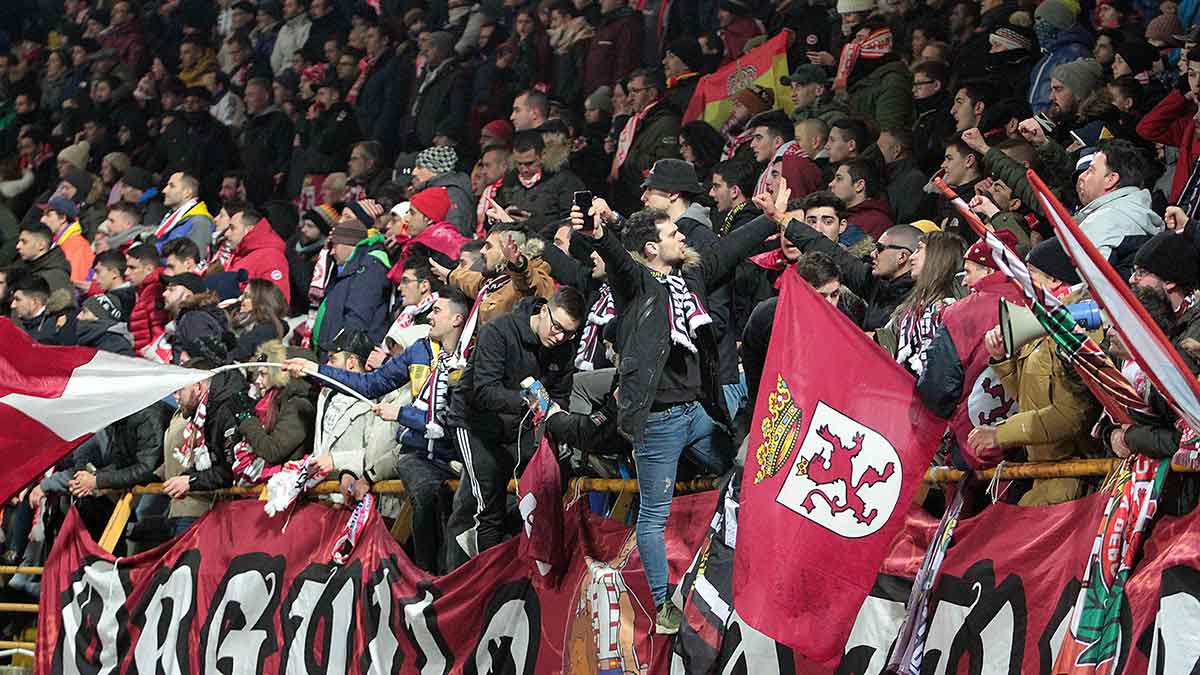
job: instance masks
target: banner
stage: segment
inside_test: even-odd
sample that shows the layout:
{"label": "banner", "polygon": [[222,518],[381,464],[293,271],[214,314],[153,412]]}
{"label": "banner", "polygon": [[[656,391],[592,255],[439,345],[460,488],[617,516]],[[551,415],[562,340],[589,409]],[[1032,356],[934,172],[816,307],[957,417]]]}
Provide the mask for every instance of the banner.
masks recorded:
{"label": "banner", "polygon": [[[488,675],[667,673],[671,640],[653,633],[655,610],[631,528],[586,513],[581,503],[566,512],[564,541],[569,557],[561,582],[554,586],[532,580],[530,565],[517,554],[519,539],[508,540],[445,577],[428,577],[409,561],[375,512],[371,514],[353,552],[342,566],[331,564],[332,548],[350,513],[311,502],[298,506],[284,534],[281,519],[269,519],[256,499],[220,503],[182,536],[156,549],[117,561],[91,541],[76,511],[69,514],[50,557],[42,584],[36,666],[39,675],[83,673],[222,673],[233,675],[268,673],[392,673]],[[677,583],[704,535],[714,509],[715,492],[676,498],[666,530],[672,583]]]}
{"label": "banner", "polygon": [[781,276],[782,288],[747,447],[734,570],[734,607],[743,618],[759,630],[815,660],[835,664],[860,605],[868,594],[941,439],[946,422],[935,417],[920,401],[913,378],[804,281],[792,268]]}
{"label": "banner", "polygon": [[754,49],[714,72],[701,77],[683,116],[683,124],[701,118],[717,129],[721,129],[732,110],[734,95],[751,84],[774,90],[776,106],[790,113],[792,109],[789,87],[780,84],[780,78],[788,75],[787,50],[790,31],[785,30]]}

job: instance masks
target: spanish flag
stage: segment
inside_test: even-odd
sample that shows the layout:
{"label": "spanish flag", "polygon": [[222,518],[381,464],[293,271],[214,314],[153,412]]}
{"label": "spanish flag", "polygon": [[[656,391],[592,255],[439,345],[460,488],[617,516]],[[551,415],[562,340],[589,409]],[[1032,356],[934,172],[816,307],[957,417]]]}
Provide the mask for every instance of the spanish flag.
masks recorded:
{"label": "spanish flag", "polygon": [[790,88],[780,83],[780,78],[788,75],[787,48],[792,31],[784,30],[778,35],[713,73],[701,78],[683,117],[684,124],[696,119],[703,119],[719,130],[730,114],[736,93],[752,84],[775,90],[775,102],[780,103],[786,112],[791,113]]}

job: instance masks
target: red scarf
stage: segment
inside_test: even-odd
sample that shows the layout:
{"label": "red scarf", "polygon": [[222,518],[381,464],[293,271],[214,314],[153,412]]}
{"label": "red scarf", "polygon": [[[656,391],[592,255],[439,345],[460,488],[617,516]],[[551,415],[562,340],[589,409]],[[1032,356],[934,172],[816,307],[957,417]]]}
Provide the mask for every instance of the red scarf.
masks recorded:
{"label": "red scarf", "polygon": [[490,185],[485,187],[477,205],[477,220],[476,237],[480,239],[486,238],[487,234],[486,221],[486,213],[490,200],[494,199],[503,181],[503,177]]}
{"label": "red scarf", "polygon": [[892,51],[893,43],[893,37],[890,29],[885,27],[873,32],[860,42],[856,40],[849,43],[844,46],[841,53],[834,82],[834,89],[839,90],[846,90],[848,83],[848,79],[860,57],[868,59],[879,59]]}
{"label": "red scarf", "polygon": [[655,101],[638,113],[630,117],[620,133],[616,150],[612,163],[609,178],[609,182],[616,182],[620,168],[626,160],[636,134],[637,128],[647,115],[659,102]]}
{"label": "red scarf", "polygon": [[378,57],[372,57],[368,55],[363,57],[358,64],[358,73],[355,81],[347,95],[347,101],[350,105],[354,106],[370,70],[378,60]]}

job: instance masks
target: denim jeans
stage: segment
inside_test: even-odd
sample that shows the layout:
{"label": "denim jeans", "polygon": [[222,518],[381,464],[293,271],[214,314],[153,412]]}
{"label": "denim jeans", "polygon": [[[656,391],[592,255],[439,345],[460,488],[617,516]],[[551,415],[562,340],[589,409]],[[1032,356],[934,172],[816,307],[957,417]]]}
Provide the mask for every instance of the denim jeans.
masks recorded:
{"label": "denim jeans", "polygon": [[754,403],[748,400],[748,389],[746,381],[745,374],[741,373],[739,378],[739,382],[722,385],[723,392],[730,419],[736,419],[741,409]]}
{"label": "denim jeans", "polygon": [[729,466],[728,438],[715,424],[701,404],[693,402],[674,406],[665,410],[650,413],[646,422],[643,441],[633,449],[639,484],[640,504],[636,530],[639,551],[656,606],[664,605],[668,592],[668,569],[665,546],[664,531],[669,514],[679,460],[684,453],[706,473],[722,474]]}

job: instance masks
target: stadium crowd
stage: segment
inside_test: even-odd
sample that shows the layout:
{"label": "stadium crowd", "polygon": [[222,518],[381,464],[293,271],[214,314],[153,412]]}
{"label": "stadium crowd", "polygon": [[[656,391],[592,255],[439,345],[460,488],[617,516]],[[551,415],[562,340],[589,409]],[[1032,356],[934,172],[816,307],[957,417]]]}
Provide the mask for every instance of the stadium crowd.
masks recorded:
{"label": "stadium crowd", "polygon": [[[4,513],[4,561],[40,564],[68,500],[98,535],[114,507],[110,491],[162,481],[166,495],[141,497],[123,545],[134,552],[186,530],[215,501],[205,490],[259,482],[277,466],[308,457],[343,486],[335,501],[355,502],[378,480],[401,479],[412,514],[411,557],[432,574],[448,572],[519,529],[505,488],[538,446],[522,381],[539,379],[554,403],[544,431],[557,442],[564,474],[640,478],[636,536],[665,634],[678,630],[680,616],[668,599],[664,530],[676,477],[729,471],[750,423],[776,310],[776,281],[789,266],[912,373],[925,404],[949,424],[938,462],[979,469],[1004,460],[1174,454],[1185,430],[1116,338],[1097,333],[1155,414],[1115,425],[1047,337],[1006,352],[999,330],[998,300],[1017,298],[987,249],[931,182],[938,176],[1026,261],[1043,288],[1070,303],[1088,294],[1025,176],[1030,167],[1047,183],[1196,372],[1200,370],[1200,271],[1192,231],[1200,196],[1200,33],[1193,2],[1131,0],[701,0],[372,0],[6,0],[0,8],[0,310],[41,343],[85,346],[205,370],[236,361],[286,364],[218,374],[114,424],[81,446]],[[786,30],[789,73],[776,81],[731,76],[718,112],[692,99],[702,80]],[[1076,499],[1095,487],[1081,478],[1015,483],[1004,498],[1030,506]],[[1197,483],[1174,475],[1164,507],[1185,511],[1196,503]],[[8,586],[36,595],[37,582],[17,574]],[[462,479],[452,497],[441,489],[447,479]]]}

